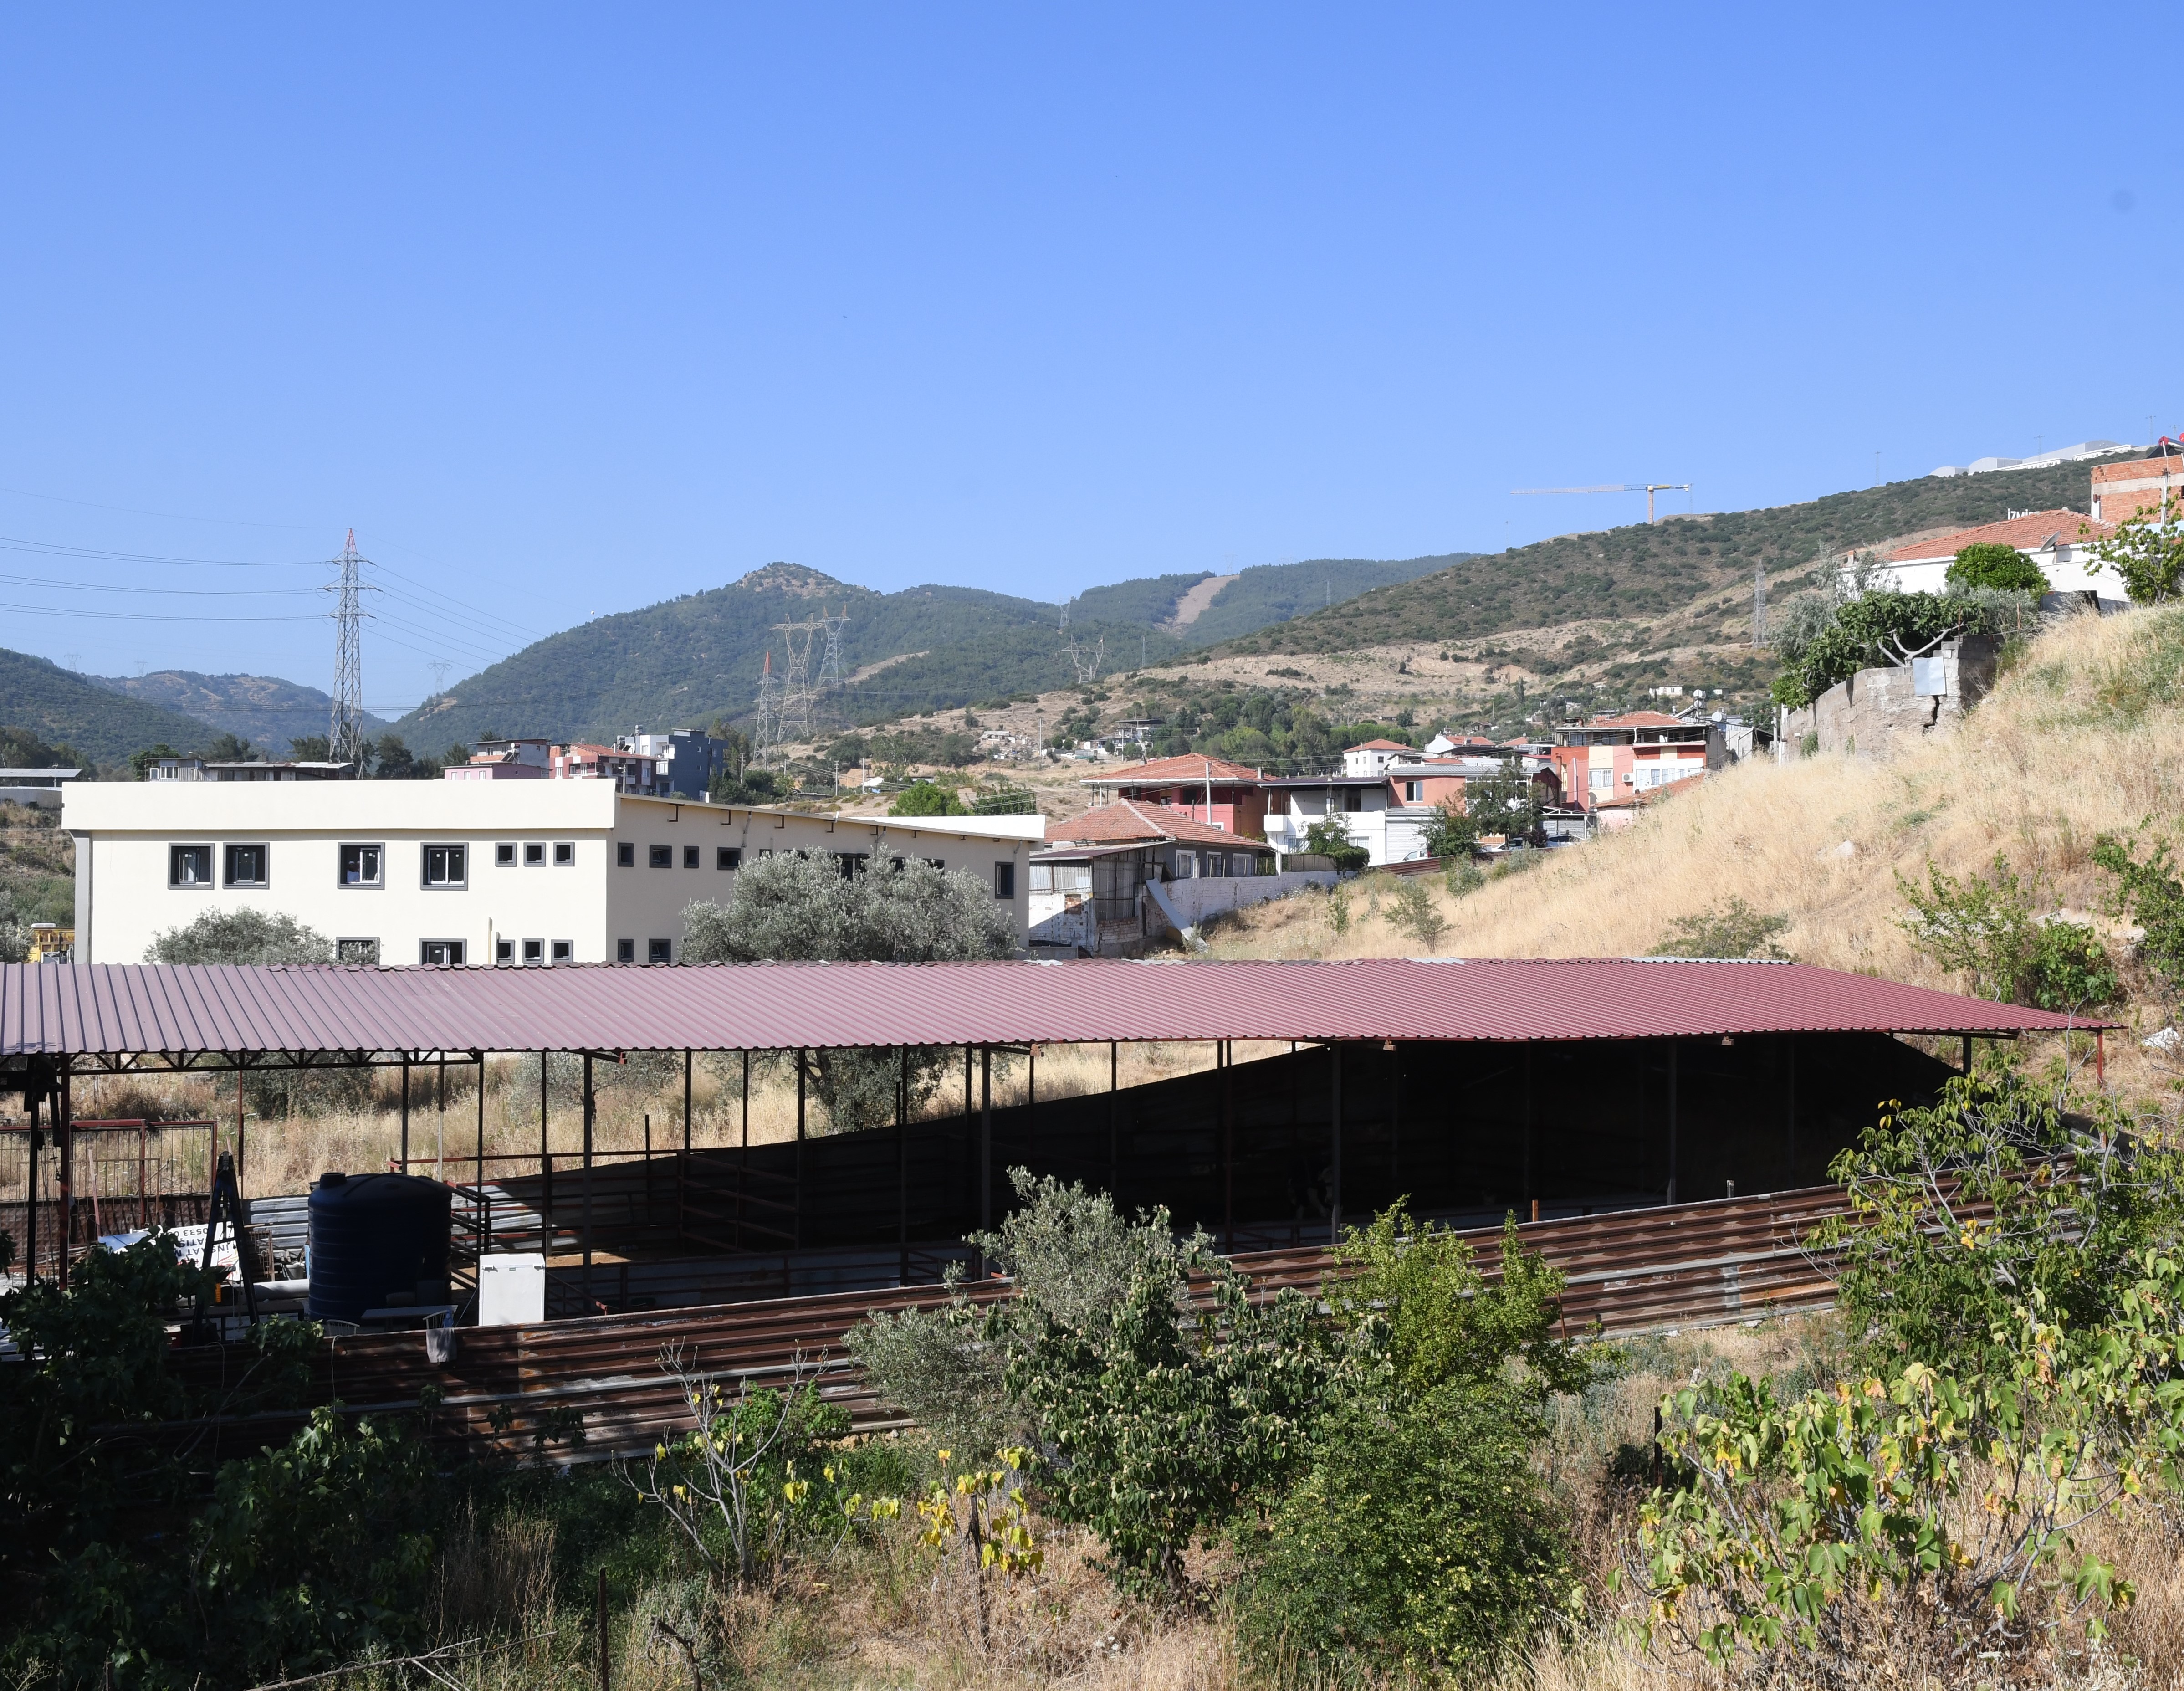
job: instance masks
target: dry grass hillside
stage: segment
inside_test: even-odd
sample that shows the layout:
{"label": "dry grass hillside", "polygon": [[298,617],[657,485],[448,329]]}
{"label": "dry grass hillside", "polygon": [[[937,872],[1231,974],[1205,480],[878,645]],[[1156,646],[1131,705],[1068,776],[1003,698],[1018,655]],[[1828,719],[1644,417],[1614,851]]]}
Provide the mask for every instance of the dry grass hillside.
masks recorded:
{"label": "dry grass hillside", "polygon": [[[2075,617],[2041,634],[1960,729],[1884,765],[1828,755],[1785,764],[1748,763],[1658,804],[1627,832],[1548,855],[1535,868],[1498,875],[1462,896],[1435,880],[1431,893],[1449,927],[1434,948],[1443,954],[1486,956],[1637,956],[1656,951],[1673,923],[1736,897],[1790,922],[1780,942],[1801,961],[1942,987],[1963,987],[1917,954],[1903,930],[1897,876],[1923,876],[1929,859],[1953,874],[1977,873],[2003,852],[2021,876],[2037,878],[2043,907],[2099,919],[2109,879],[2090,858],[2103,832],[2171,825],[2184,799],[2184,609],[2103,619]],[[1385,885],[1368,878],[1352,891],[1349,927],[1340,934],[1326,897],[1296,898],[1260,908],[1212,935],[1217,956],[1341,957],[1406,954],[1418,946],[1390,921]],[[2143,1034],[2162,1026],[2164,1010],[2133,971],[2134,998],[2119,1014]],[[2153,1080],[2148,1056],[2135,1039],[2111,1041],[2111,1078]]]}

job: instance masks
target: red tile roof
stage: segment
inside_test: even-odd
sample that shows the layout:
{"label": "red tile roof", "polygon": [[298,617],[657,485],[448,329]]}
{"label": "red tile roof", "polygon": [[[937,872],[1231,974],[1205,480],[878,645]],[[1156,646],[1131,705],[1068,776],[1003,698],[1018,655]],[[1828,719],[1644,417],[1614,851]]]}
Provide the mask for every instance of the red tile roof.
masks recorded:
{"label": "red tile roof", "polygon": [[1691,727],[1697,725],[1680,717],[1655,711],[1643,710],[1620,716],[1607,717],[1596,717],[1581,726],[1587,728],[1596,728]]}
{"label": "red tile roof", "polygon": [[1415,749],[1408,745],[1380,737],[1346,749],[1350,751],[1383,750],[1407,752]]}
{"label": "red tile roof", "polygon": [[1185,755],[1161,759],[1089,777],[1083,784],[1110,787],[1121,785],[1201,784],[1208,779],[1222,783],[1254,782],[1260,779],[1259,770],[1202,755]]}
{"label": "red tile roof", "polygon": [[1267,850],[1262,844],[1212,824],[1201,822],[1179,809],[1149,801],[1126,799],[1091,810],[1072,820],[1050,824],[1049,844],[1090,844],[1173,840],[1184,843]]}
{"label": "red tile roof", "polygon": [[2076,511],[2050,509],[1904,545],[1890,553],[1885,561],[1891,565],[1953,559],[1964,547],[1976,544],[2003,544],[2023,551],[2038,550],[2050,537],[2059,534],[2066,544],[2103,537],[2112,532],[2114,525],[2094,521]]}
{"label": "red tile roof", "polygon": [[1240,1039],[1527,1041],[1697,1037],[1788,1031],[1994,1033],[2114,1025],[1798,964],[1715,961],[1374,959],[1348,962],[837,963],[510,968],[0,964],[0,1057],[63,1053],[733,1049]]}

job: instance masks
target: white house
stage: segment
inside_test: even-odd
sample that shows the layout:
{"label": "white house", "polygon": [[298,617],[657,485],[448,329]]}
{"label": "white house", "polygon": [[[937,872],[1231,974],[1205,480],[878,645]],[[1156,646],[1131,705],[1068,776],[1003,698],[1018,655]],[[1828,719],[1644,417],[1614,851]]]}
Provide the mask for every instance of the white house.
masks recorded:
{"label": "white house", "polygon": [[1947,571],[1959,550],[1974,544],[2001,544],[2011,546],[2040,567],[2052,593],[2095,593],[2108,605],[2120,606],[2129,601],[2121,581],[2112,572],[2093,575],[2092,543],[2111,533],[2114,526],[2066,509],[2020,513],[2006,520],[1898,547],[1885,558],[1885,577],[1903,592],[1943,592]]}
{"label": "white house", "polygon": [[729,807],[618,793],[611,780],[150,783],[81,784],[66,791],[62,822],[76,841],[76,960],[98,963],[142,962],[153,939],[213,908],[254,908],[287,915],[336,940],[341,961],[453,965],[675,962],[682,957],[682,911],[694,900],[725,898],[741,865],[770,851],[806,847],[841,856],[846,873],[880,846],[974,873],[1010,911],[1021,944],[1028,932],[1028,854],[1045,837],[1039,815],[950,818],[842,818],[776,809]]}

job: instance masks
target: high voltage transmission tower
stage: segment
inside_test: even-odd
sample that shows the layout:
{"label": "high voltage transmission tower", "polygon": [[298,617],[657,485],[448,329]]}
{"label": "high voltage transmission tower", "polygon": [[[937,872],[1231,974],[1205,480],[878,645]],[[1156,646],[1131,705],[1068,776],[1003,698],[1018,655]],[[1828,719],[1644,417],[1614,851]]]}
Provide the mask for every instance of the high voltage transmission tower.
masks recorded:
{"label": "high voltage transmission tower", "polygon": [[[776,625],[772,630],[782,636],[785,661],[777,677],[772,670],[769,649],[761,678],[754,756],[762,765],[777,762],[783,745],[813,739],[820,725],[822,698],[839,689],[843,683],[839,639],[848,619],[844,612]],[[821,653],[816,675],[812,661],[815,645]]]}
{"label": "high voltage transmission tower", "polygon": [[337,594],[337,670],[332,700],[327,756],[332,762],[350,765],[351,778],[362,776],[364,749],[360,637],[361,563],[352,528],[348,532],[344,552],[336,562],[341,573],[332,589]]}

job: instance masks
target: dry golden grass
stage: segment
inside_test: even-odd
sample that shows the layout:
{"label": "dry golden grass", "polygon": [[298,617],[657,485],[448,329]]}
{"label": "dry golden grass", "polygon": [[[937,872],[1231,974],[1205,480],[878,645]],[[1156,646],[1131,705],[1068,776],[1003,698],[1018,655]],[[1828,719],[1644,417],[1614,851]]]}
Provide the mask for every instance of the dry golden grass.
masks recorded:
{"label": "dry golden grass", "polygon": [[[1546,855],[1535,868],[1501,875],[1459,898],[1438,880],[1428,884],[1449,929],[1435,949],[1440,954],[1489,957],[1628,956],[1653,952],[1675,922],[1735,897],[1791,923],[1781,941],[1800,961],[1956,991],[1963,986],[1916,954],[1902,929],[1896,876],[1922,877],[1929,859],[1953,874],[1977,873],[2003,851],[2021,875],[2037,876],[2047,907],[2097,915],[2107,889],[2089,854],[2102,832],[2170,824],[2184,799],[2184,611],[2165,610],[2108,618],[2075,617],[2042,635],[1993,694],[1951,735],[1921,744],[1886,765],[1830,755],[1785,764],[1749,762],[1648,809],[1630,830]],[[1339,934],[1326,896],[1296,896],[1241,913],[1210,935],[1216,957],[1368,957],[1415,954],[1418,945],[1389,921],[1390,883],[1369,875],[1351,886],[1349,931]],[[2166,1079],[2133,1038],[2110,1038],[2109,1079],[2141,1088]],[[2141,999],[2122,1014],[2142,1034],[2159,1026],[2155,1007]]]}

